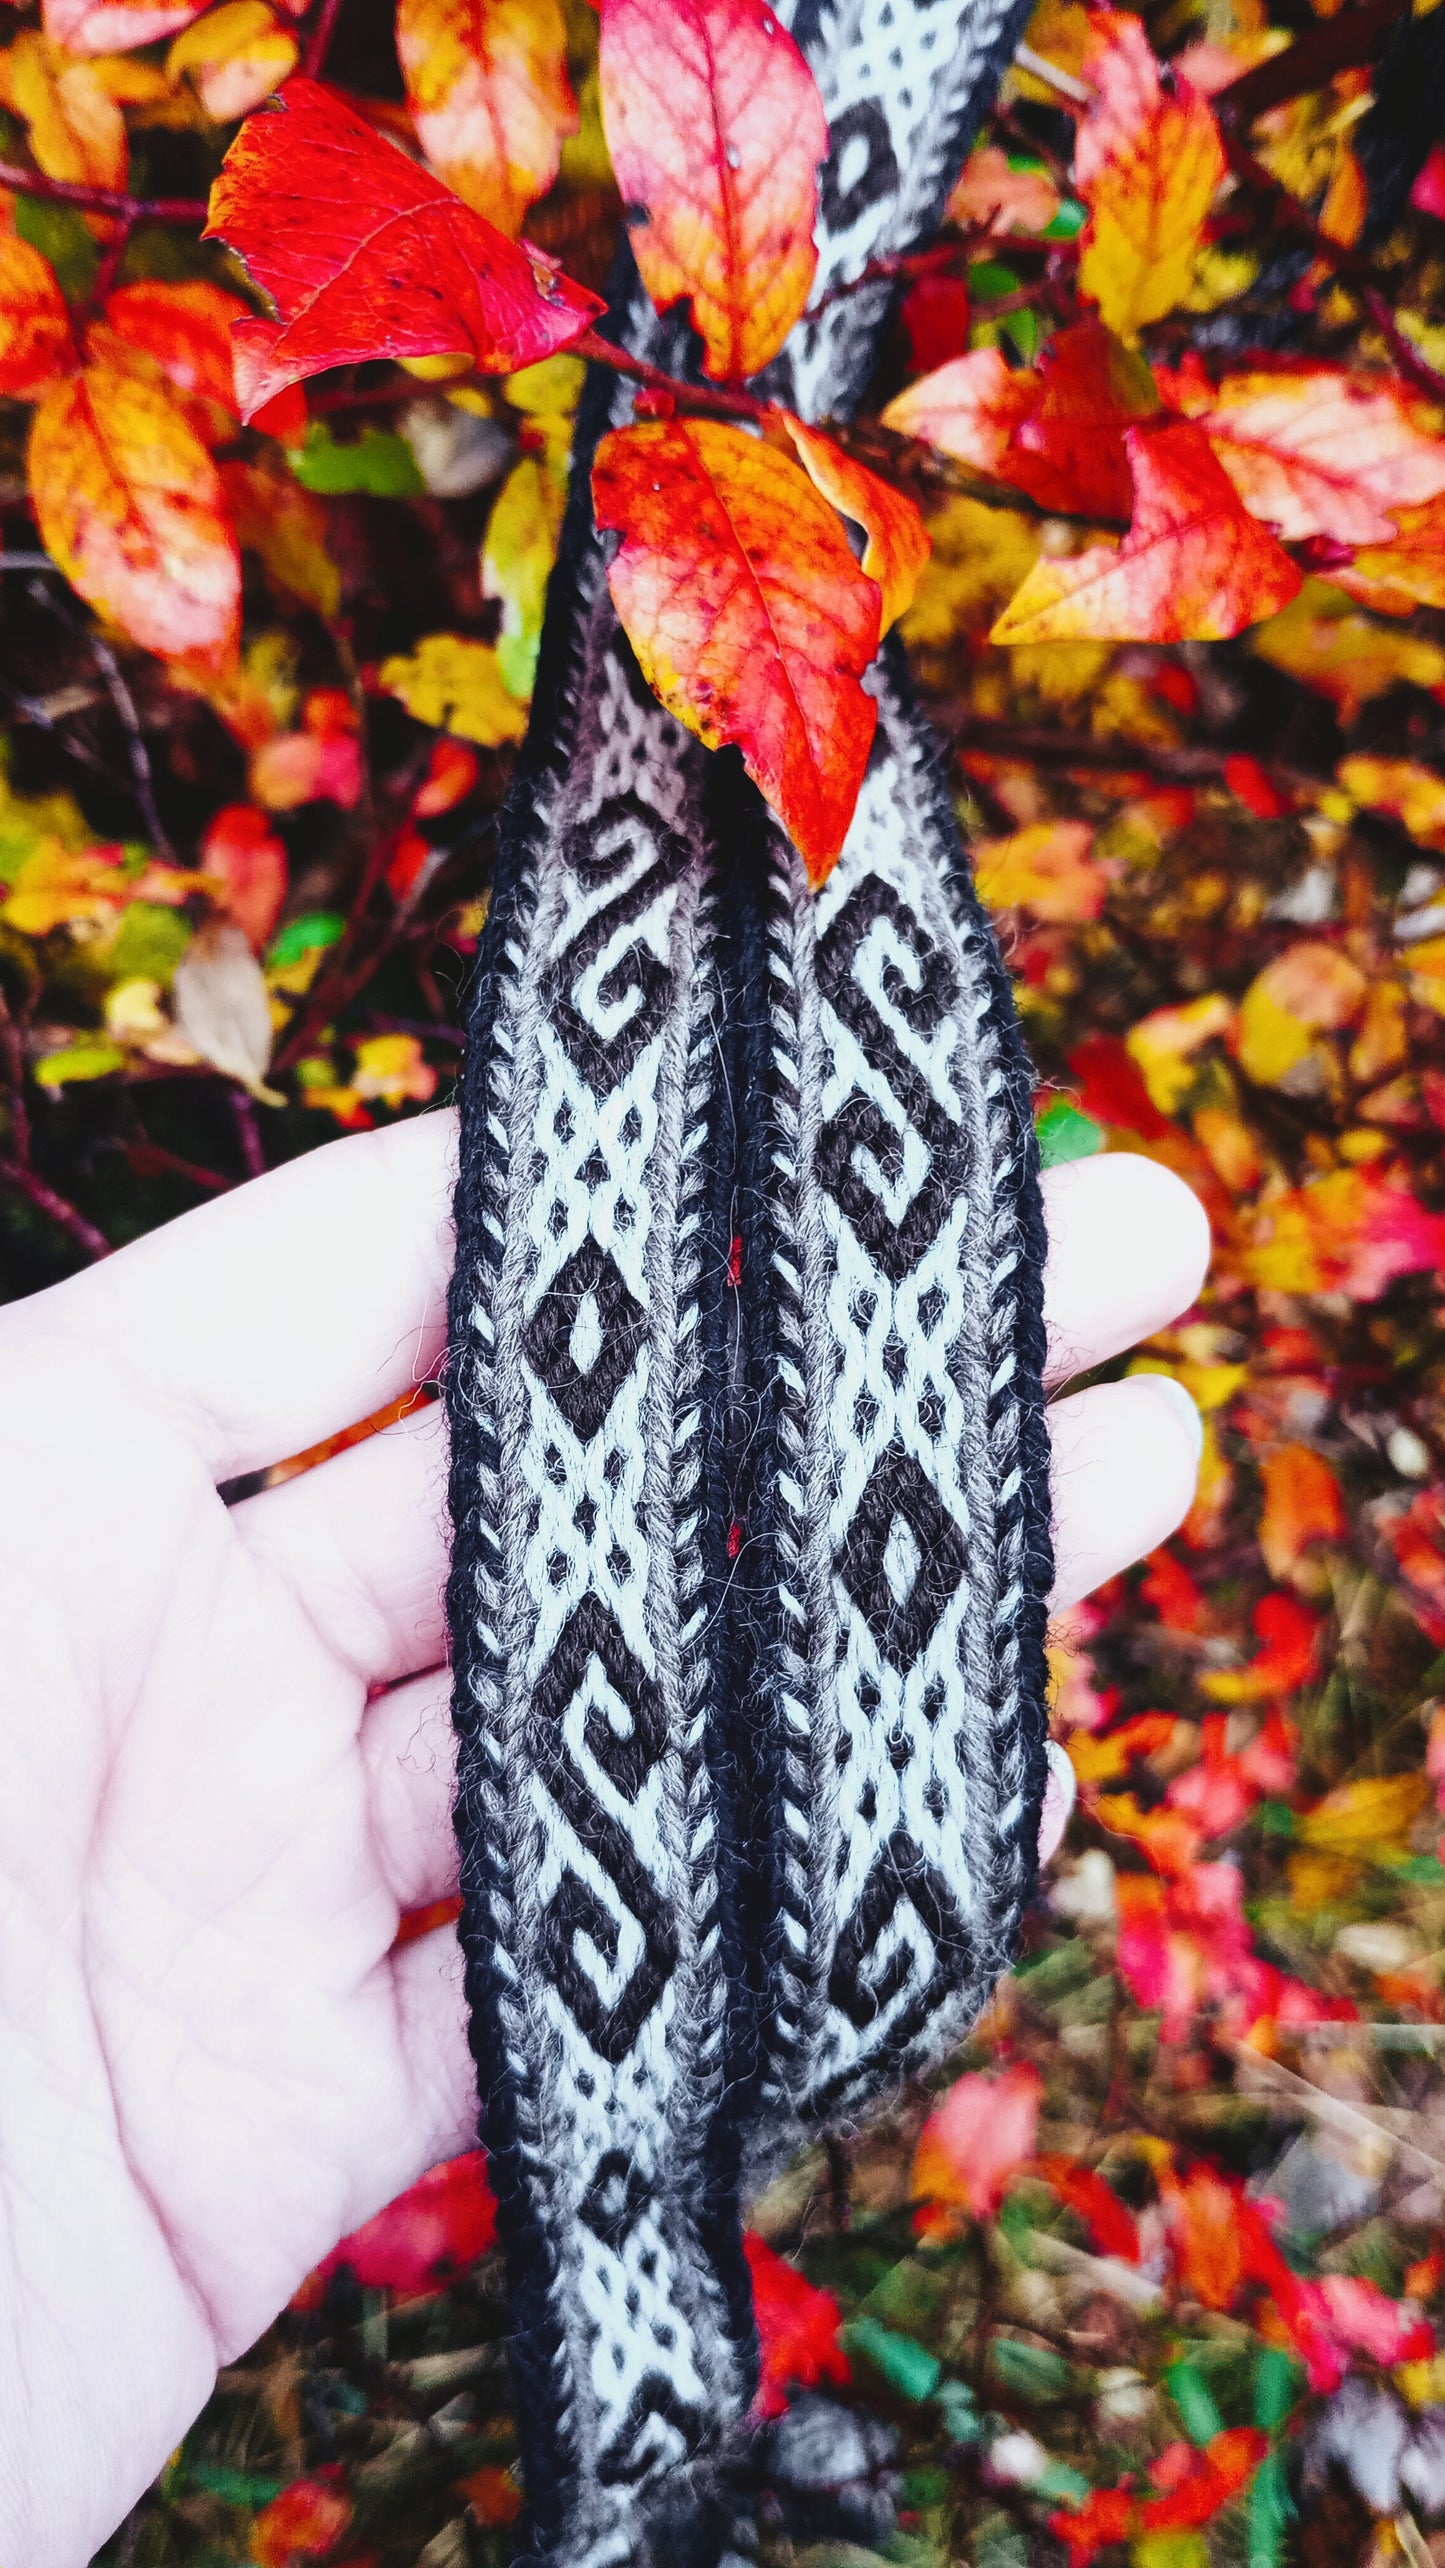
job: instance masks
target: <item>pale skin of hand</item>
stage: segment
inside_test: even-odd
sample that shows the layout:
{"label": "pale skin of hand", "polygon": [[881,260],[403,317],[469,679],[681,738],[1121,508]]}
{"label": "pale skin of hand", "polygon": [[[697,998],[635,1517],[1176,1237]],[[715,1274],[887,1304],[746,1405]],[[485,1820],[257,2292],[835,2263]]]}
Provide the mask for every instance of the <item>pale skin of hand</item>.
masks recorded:
{"label": "pale skin of hand", "polygon": [[[3,2568],[82,2568],[154,2476],[208,2398],[217,2369],[253,2343],[323,2253],[431,2165],[473,2144],[476,2105],[453,1931],[391,1950],[400,1913],[455,1886],[443,1590],[446,1557],[444,1421],[434,1404],[304,1475],[228,1508],[216,1486],[307,1448],[425,1379],[444,1347],[454,1120],[441,1113],[384,1133],[340,1141],[185,1218],[62,1285],[0,1313],[0,2503]],[[1208,1256],[1204,1217],[1181,1183],[1143,1159],[1080,1162],[1046,1178],[1051,1380],[1064,1382],[1166,1323],[1194,1300]],[[1197,1470],[1198,1426],[1183,1395],[1142,1376],[1061,1399],[1052,1408],[1058,1603],[1070,1601],[1165,1538],[1187,1509]]]}

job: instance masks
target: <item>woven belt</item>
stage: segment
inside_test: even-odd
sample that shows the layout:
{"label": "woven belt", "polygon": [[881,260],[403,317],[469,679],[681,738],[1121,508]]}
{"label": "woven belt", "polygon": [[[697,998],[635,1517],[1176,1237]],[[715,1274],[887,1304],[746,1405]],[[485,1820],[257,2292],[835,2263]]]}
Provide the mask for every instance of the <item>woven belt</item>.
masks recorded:
{"label": "woven belt", "polygon": [[[715,2556],[728,2515],[714,2491],[749,2405],[757,2361],[738,2195],[811,2130],[853,2118],[958,2041],[1007,1964],[1032,1877],[1044,1772],[1043,1622],[1051,1569],[1042,1391],[1042,1239],[1026,1060],[994,942],[972,894],[942,776],[893,647],[874,669],[878,738],[842,859],[818,895],[731,751],[708,754],[650,696],[611,608],[588,489],[596,440],[631,415],[629,385],[599,369],[587,388],[529,735],[510,801],[479,969],[466,1067],[448,1384],[455,1535],[451,1596],[467,1987],[487,2146],[510,2270],[530,2560],[557,2568]],[[830,113],[817,293],[928,234],[1028,11],[1019,0],[860,0],[791,17]],[[766,383],[809,417],[842,413],[863,391],[889,299],[883,288],[851,294],[794,332]],[[657,320],[629,272],[608,324],[616,338],[679,371],[684,334]]]}

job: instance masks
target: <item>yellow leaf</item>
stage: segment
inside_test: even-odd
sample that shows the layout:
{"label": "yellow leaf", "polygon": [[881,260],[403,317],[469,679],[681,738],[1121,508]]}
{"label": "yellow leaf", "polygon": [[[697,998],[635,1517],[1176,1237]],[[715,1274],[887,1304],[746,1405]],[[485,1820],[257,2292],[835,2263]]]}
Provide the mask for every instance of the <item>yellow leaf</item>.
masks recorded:
{"label": "yellow leaf", "polygon": [[1405,1774],[1396,1776],[1361,1778],[1340,1786],[1309,1811],[1296,1817],[1295,1836],[1309,1848],[1344,1854],[1359,1852],[1402,1840],[1431,1797],[1431,1784],[1423,1774]]}
{"label": "yellow leaf", "polygon": [[899,631],[912,650],[940,654],[952,651],[962,637],[984,631],[1013,594],[1039,555],[1038,525],[1021,514],[959,497],[948,500],[927,522],[933,550],[913,602],[901,620]]}
{"label": "yellow leaf", "polygon": [[35,30],[24,30],[0,54],[0,101],[25,123],[36,166],[47,176],[71,183],[124,188],[128,165],[126,130],[121,108],[110,92],[100,64],[72,61]]}
{"label": "yellow leaf", "polygon": [[559,0],[398,0],[396,43],[418,139],[432,165],[458,196],[511,237],[517,236],[529,207],[549,189],[557,174],[563,138],[577,131],[578,112],[567,74],[567,28]]}
{"label": "yellow leaf", "polygon": [[1283,1086],[1295,1067],[1312,1053],[1314,1032],[1340,1030],[1360,1012],[1368,987],[1364,976],[1342,951],[1309,939],[1288,949],[1259,974],[1241,1001],[1236,1053],[1247,1076],[1263,1085]]}
{"label": "yellow leaf", "polygon": [[1354,722],[1364,704],[1402,683],[1428,688],[1445,683],[1445,651],[1436,644],[1377,624],[1358,610],[1337,586],[1309,578],[1292,601],[1250,633],[1249,649],[1334,701],[1346,725]]}
{"label": "yellow leaf", "polygon": [[1032,824],[1006,837],[978,842],[973,849],[976,885],[980,898],[993,911],[1022,906],[1043,922],[1062,923],[1096,919],[1101,915],[1106,887],[1105,874],[1089,859],[1094,833],[1088,823],[1061,821]]}
{"label": "yellow leaf", "polygon": [[429,1103],[438,1085],[438,1072],[426,1062],[419,1038],[404,1034],[384,1034],[362,1040],[356,1047],[352,1088],[363,1100],[378,1100],[393,1108],[409,1101]]}
{"label": "yellow leaf", "polygon": [[1390,812],[1414,839],[1445,853],[1445,779],[1413,760],[1359,755],[1345,758],[1338,770],[1339,782],[1357,805]]}
{"label": "yellow leaf", "polygon": [[283,83],[299,59],[300,43],[292,31],[280,23],[265,0],[226,0],[179,36],[171,46],[166,68],[173,82],[188,73],[207,116],[214,122],[228,122],[249,114]]}
{"label": "yellow leaf", "polygon": [[1074,177],[1090,213],[1081,246],[1079,291],[1097,303],[1105,323],[1126,340],[1173,309],[1189,290],[1197,248],[1215,190],[1225,174],[1225,157],[1213,111],[1183,80],[1165,93],[1156,59],[1139,20],[1123,12],[1095,9],[1082,75],[1096,94],[1078,129]]}
{"label": "yellow leaf", "polygon": [[526,728],[526,711],[503,682],[496,647],[458,635],[436,634],[423,638],[412,655],[385,660],[379,674],[381,687],[399,698],[416,719],[488,747],[521,740]]}
{"label": "yellow leaf", "polygon": [[42,936],[63,925],[112,919],[125,905],[127,890],[118,849],[79,854],[63,846],[59,840],[46,836],[14,873],[9,896],[0,907],[0,921],[25,933]]}
{"label": "yellow leaf", "polygon": [[505,687],[524,704],[532,694],[548,581],[557,551],[566,496],[565,483],[546,457],[524,455],[511,471],[494,504],[483,545],[481,571],[483,595],[502,601],[502,618],[495,660]]}
{"label": "yellow leaf", "polygon": [[1232,1030],[1235,1014],[1232,1003],[1221,993],[1210,993],[1178,1007],[1155,1011],[1134,1027],[1126,1037],[1126,1046],[1141,1071],[1152,1102],[1161,1114],[1172,1117],[1195,1082],[1193,1055],[1207,1042]]}

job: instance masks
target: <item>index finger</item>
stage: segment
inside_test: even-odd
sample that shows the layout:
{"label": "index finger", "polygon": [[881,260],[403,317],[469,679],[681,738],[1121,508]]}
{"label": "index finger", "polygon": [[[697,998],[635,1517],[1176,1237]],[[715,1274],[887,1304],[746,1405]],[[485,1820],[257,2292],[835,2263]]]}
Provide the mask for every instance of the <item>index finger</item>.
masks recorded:
{"label": "index finger", "polygon": [[152,1395],[176,1408],[219,1482],[276,1463],[359,1421],[428,1377],[445,1347],[447,1287],[453,1258],[451,1202],[456,1160],[456,1115],[440,1110],[379,1131],[332,1142],[166,1225],[94,1267],[0,1314],[0,1344],[22,1359],[27,1335],[87,1340],[142,1379]]}

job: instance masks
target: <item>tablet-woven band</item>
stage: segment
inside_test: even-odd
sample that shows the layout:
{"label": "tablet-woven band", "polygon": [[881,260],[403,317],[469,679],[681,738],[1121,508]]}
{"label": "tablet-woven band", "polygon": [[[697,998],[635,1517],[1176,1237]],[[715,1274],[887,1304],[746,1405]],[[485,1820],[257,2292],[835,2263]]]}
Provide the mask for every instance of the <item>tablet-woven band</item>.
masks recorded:
{"label": "tablet-woven band", "polygon": [[[1025,1060],[996,951],[969,889],[946,792],[893,650],[874,672],[879,735],[843,858],[819,897],[730,753],[710,758],[650,697],[613,615],[587,485],[596,438],[631,415],[626,382],[601,373],[589,385],[529,734],[509,805],[478,976],[466,1070],[448,1383],[455,1535],[451,1594],[467,1989],[488,2149],[510,2271],[531,2559],[564,2568],[706,2553],[708,2467],[745,2415],[757,2365],[738,2190],[818,2121],[852,2116],[966,2031],[1008,1958],[1031,1876],[1043,1781],[1042,1618],[1050,1572],[1040,1370],[1042,1245]],[[816,295],[928,232],[1019,29],[1019,0],[854,0],[794,21],[831,117]],[[886,299],[870,288],[796,330],[770,381],[810,416],[843,412],[862,395]],[[631,282],[609,324],[629,345],[680,368],[686,343]]]}

